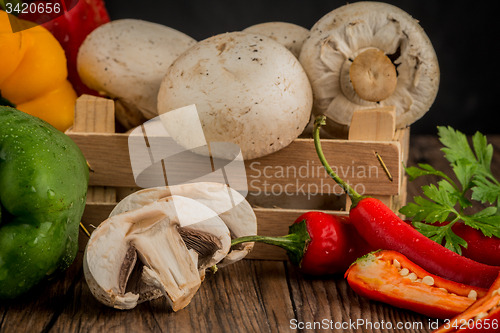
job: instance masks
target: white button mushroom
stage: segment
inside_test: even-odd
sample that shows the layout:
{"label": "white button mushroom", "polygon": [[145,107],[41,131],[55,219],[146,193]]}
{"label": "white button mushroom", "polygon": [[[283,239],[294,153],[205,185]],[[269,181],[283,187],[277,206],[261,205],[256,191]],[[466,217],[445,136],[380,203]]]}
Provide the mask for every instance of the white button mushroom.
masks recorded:
{"label": "white button mushroom", "polygon": [[309,30],[305,28],[295,24],[284,22],[265,22],[248,27],[242,32],[264,35],[274,40],[283,45],[293,53],[298,58],[304,41],[309,35]]}
{"label": "white button mushroom", "polygon": [[[253,235],[257,235],[257,223],[255,214],[251,206],[240,193],[224,184],[204,182],[206,183],[198,183],[178,185],[166,187],[158,187],[140,190],[129,195],[119,202],[110,214],[110,217],[128,211],[136,209],[161,199],[176,195],[193,199],[205,205],[217,213],[229,229],[232,238],[236,238]],[[252,250],[254,243],[245,243],[234,246],[231,250],[217,266],[222,267],[242,259]]]}
{"label": "white button mushroom", "polygon": [[106,96],[118,99],[129,111],[141,113],[145,118],[150,119],[158,115],[157,110],[157,94],[162,80],[170,64],[184,51],[196,43],[194,39],[174,29],[162,25],[134,19],[124,19],[110,22],[101,26],[88,35],[79,50],[77,64],[79,74],[83,82],[88,86]]}
{"label": "white button mushroom", "polygon": [[[297,138],[309,121],[312,104],[312,92],[307,76],[297,59],[282,45],[264,36],[239,32],[232,32],[211,37],[196,44],[176,59],[169,69],[161,85],[158,97],[158,112],[162,114],[195,103],[207,142],[231,142],[239,145],[246,160],[263,156],[281,149]],[[181,146],[186,146],[189,139],[190,128],[185,128],[181,136],[171,135]],[[169,130],[169,126],[174,126],[177,121],[165,126],[170,134],[180,131]],[[214,157],[227,158],[219,155],[213,153]]]}
{"label": "white button mushroom", "polygon": [[[179,196],[170,196],[133,210],[114,215],[105,221],[92,233],[84,254],[84,274],[92,294],[103,304],[120,309],[132,309],[139,302],[152,299],[164,295],[171,304],[174,312],[188,305],[203,280],[206,268],[215,265],[229,252],[231,240],[228,228],[213,210],[195,200]],[[140,282],[154,288],[148,291],[128,291],[127,283],[138,258],[144,264]]]}
{"label": "white button mushroom", "polygon": [[392,5],[376,2],[358,2],[335,9],[322,18],[311,28],[310,37],[304,43],[299,58],[310,80],[314,95],[313,114],[318,115],[326,115],[328,122],[324,129],[333,135],[342,136],[350,122],[353,111],[389,105],[396,105],[397,128],[405,127],[422,117],[432,104],[437,94],[439,83],[439,69],[436,55],[429,39],[418,23],[407,13]]}

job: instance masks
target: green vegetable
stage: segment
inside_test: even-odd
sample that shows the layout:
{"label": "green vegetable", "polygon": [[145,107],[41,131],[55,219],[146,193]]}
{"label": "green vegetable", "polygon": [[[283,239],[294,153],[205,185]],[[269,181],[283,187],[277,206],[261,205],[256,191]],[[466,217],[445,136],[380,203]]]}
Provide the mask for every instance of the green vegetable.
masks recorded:
{"label": "green vegetable", "polygon": [[[484,135],[478,132],[472,137],[473,150],[469,144],[466,135],[450,127],[438,127],[440,141],[445,146],[442,150],[452,167],[459,184],[457,184],[447,175],[427,164],[419,164],[419,167],[412,167],[406,168],[410,182],[418,177],[426,175],[434,175],[443,178],[436,185],[422,186],[424,194],[428,199],[419,196],[414,198],[414,203],[410,203],[400,209],[400,212],[408,217],[412,217],[413,224],[421,233],[440,244],[444,241],[446,247],[455,252],[462,254],[461,247],[467,248],[467,242],[452,231],[452,226],[460,221],[473,228],[479,230],[487,237],[495,236],[500,238],[500,217],[499,213],[500,199],[500,182],[492,175],[490,167],[493,155],[493,148]],[[491,205],[474,214],[468,214],[466,209],[474,204],[469,200],[474,200]],[[436,222],[450,221],[446,224],[435,224]]]}
{"label": "green vegetable", "polygon": [[26,292],[43,279],[67,268],[74,261],[78,248],[79,223],[84,209],[89,176],[86,161],[78,147],[70,138],[47,123],[41,120],[10,107],[0,106],[0,204],[1,208],[0,221],[0,299],[13,298]]}

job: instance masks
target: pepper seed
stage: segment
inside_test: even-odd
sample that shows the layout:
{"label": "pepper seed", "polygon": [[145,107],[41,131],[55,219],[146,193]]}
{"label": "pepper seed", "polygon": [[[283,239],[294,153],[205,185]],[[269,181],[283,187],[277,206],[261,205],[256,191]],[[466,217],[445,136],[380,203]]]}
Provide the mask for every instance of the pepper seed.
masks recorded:
{"label": "pepper seed", "polygon": [[415,282],[418,278],[418,277],[415,273],[411,273],[406,277],[408,278],[413,282]]}
{"label": "pepper seed", "polygon": [[393,264],[396,268],[400,269],[401,267],[401,266],[400,262],[396,259],[393,260]]}
{"label": "pepper seed", "polygon": [[409,274],[409,270],[407,268],[403,268],[403,270],[402,268],[400,272],[399,272],[401,276],[405,277],[406,276]]}
{"label": "pepper seed", "polygon": [[480,313],[473,319],[478,320],[479,320],[488,316],[488,313],[486,312],[482,312]]}
{"label": "pepper seed", "polygon": [[422,280],[423,283],[427,285],[432,286],[434,285],[434,281],[433,277],[429,276],[425,276]]}
{"label": "pepper seed", "polygon": [[475,301],[476,299],[477,301],[477,292],[475,290],[471,290],[468,295],[468,298]]}

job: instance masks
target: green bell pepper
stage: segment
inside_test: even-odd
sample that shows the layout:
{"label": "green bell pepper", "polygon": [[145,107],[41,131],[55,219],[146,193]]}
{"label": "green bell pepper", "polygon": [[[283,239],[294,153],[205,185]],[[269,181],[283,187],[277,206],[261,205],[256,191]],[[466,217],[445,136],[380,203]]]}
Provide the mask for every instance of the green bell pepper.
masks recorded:
{"label": "green bell pepper", "polygon": [[73,262],[78,250],[78,241],[79,225],[85,205],[89,174],[87,163],[82,153],[70,138],[44,121],[7,106],[0,106],[0,288],[0,299],[14,298],[26,292],[43,279],[67,268]]}

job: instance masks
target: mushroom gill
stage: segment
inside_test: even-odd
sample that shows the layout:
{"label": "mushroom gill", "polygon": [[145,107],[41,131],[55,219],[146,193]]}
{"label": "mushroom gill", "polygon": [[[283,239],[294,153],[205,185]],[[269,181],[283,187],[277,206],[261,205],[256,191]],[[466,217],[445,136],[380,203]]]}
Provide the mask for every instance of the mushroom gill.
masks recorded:
{"label": "mushroom gill", "polygon": [[400,128],[408,126],[420,118],[429,110],[437,94],[439,83],[439,67],[436,54],[428,37],[415,19],[401,9],[389,4],[378,2],[356,2],[335,9],[318,20],[312,28],[309,37],[303,44],[299,59],[310,80],[313,91],[313,114],[327,116],[327,124],[322,128],[332,137],[345,137],[354,111],[392,105],[396,106],[396,126]]}

